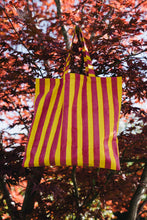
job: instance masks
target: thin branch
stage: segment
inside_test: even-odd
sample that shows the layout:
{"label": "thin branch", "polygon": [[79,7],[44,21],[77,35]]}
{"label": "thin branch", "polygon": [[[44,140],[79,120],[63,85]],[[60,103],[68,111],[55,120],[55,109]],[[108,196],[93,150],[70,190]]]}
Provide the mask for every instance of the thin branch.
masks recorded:
{"label": "thin branch", "polygon": [[[100,194],[103,188],[103,186],[99,188],[99,191],[95,191],[95,192],[91,199],[89,199],[90,195],[90,192],[85,199],[81,208],[83,208],[90,207],[95,199],[99,196],[100,196]],[[110,179],[113,174],[113,171],[111,171],[108,175],[106,180],[105,185],[107,185]]]}
{"label": "thin branch", "polygon": [[73,166],[72,175],[72,179],[74,187],[74,193],[76,201],[77,208],[79,208],[79,200],[78,202],[79,198],[78,189],[76,178],[76,166]]}
{"label": "thin branch", "polygon": [[147,1],[145,0],[141,1],[143,2],[137,3],[139,4],[135,6],[134,9],[136,9],[142,4]]}
{"label": "thin branch", "polygon": [[[14,107],[14,108],[19,115],[21,123],[22,121],[24,126],[24,127],[27,131],[27,133],[29,133],[29,129],[25,123],[24,122],[23,117],[21,113],[21,109],[19,109],[20,111],[17,110],[17,106],[14,101],[13,102],[11,98],[10,100],[10,96],[9,98],[7,94],[7,100],[11,101],[10,102]],[[17,85],[14,89],[15,93],[18,87]]]}
{"label": "thin branch", "polygon": [[[66,48],[69,49],[70,49],[70,43],[68,34],[64,25],[62,24],[61,23],[61,28],[64,39],[66,44]],[[57,14],[59,19],[61,19],[61,15],[62,13],[61,8],[61,4],[60,0],[55,0],[55,1],[57,8]]]}
{"label": "thin branch", "polygon": [[121,160],[120,158],[120,163],[132,162],[137,163],[145,163],[146,162],[146,158],[136,159],[128,159],[122,158]]}
{"label": "thin branch", "polygon": [[3,11],[5,14],[7,18],[10,23],[12,28],[14,31],[14,32],[17,36],[19,41],[24,47],[28,52],[31,57],[32,61],[32,65],[33,63],[39,71],[42,77],[43,77],[43,72],[42,74],[41,70],[36,63],[32,56],[34,56],[29,50],[27,47],[20,38],[20,37],[11,20],[7,12],[6,13],[6,9],[0,5],[0,9],[3,10]]}

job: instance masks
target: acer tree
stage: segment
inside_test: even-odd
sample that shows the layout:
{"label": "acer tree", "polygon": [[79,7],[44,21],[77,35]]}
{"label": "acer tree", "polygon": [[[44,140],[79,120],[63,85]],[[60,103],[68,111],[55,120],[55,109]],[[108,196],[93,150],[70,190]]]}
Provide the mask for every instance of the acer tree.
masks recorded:
{"label": "acer tree", "polygon": [[[147,138],[146,140],[147,128],[146,119],[147,113],[145,108],[146,98],[146,76],[147,72],[146,53],[147,49],[145,36],[146,30],[146,11],[147,3],[143,0],[118,1],[112,0],[107,1],[97,0],[70,0],[35,1],[31,0],[18,1],[0,0],[0,130],[1,134],[0,143],[0,219],[66,219],[89,219],[87,218],[100,219],[126,218],[130,220],[142,218],[146,213],[146,199],[145,192],[147,179],[146,150]],[[123,90],[120,129],[118,137],[119,141],[121,171],[112,171],[98,168],[52,167],[24,169],[22,163],[24,152],[33,115],[34,90],[36,77],[57,77],[62,73],[66,57],[70,49],[71,40],[75,25],[79,25],[82,28],[93,63],[97,77],[106,76],[123,76]],[[78,44],[73,43],[71,69],[75,72],[81,71],[81,62],[75,55],[81,56]]]}

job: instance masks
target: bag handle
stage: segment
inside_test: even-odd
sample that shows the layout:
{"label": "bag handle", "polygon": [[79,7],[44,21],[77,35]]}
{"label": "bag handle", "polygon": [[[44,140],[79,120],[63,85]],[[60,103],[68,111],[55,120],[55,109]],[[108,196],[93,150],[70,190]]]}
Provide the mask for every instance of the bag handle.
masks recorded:
{"label": "bag handle", "polygon": [[[84,38],[80,27],[78,26],[75,27],[75,32],[74,32],[72,41],[71,48],[72,48],[73,43],[76,33],[79,38],[82,44],[82,49],[84,60],[85,66],[85,70],[88,76],[89,75],[93,77],[95,77],[95,74],[91,59],[89,54],[88,49],[86,45],[86,42]],[[69,71],[70,62],[71,58],[71,53],[69,52],[67,57],[66,60],[63,72],[63,75],[68,73]]]}

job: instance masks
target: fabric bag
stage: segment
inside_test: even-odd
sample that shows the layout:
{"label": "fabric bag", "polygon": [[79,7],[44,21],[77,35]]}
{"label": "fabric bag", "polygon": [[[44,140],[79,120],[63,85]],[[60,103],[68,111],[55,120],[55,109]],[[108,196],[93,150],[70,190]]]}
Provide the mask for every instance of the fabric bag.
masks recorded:
{"label": "fabric bag", "polygon": [[83,75],[76,73],[69,73],[70,53],[67,58],[62,79],[56,79],[52,78],[46,79],[36,79],[35,96],[35,106],[34,117],[31,128],[28,142],[23,163],[23,167],[51,166],[49,165],[64,166],[87,166],[105,168],[116,170],[120,170],[118,143],[117,136],[121,103],[122,85],[122,77],[96,77],[94,71],[85,41],[80,28],[76,32],[82,44],[85,66],[85,71],[88,75]]}

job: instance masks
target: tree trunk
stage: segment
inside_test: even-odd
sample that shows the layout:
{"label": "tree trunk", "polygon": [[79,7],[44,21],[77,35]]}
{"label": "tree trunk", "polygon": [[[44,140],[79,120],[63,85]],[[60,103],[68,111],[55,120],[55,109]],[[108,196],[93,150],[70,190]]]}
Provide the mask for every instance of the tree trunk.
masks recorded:
{"label": "tree trunk", "polygon": [[[15,208],[15,204],[11,197],[11,194],[9,192],[6,181],[5,182],[5,177],[4,175],[0,173],[0,189],[3,195],[3,200],[4,198],[7,204],[8,209],[7,211],[9,215],[10,215],[12,220],[16,220],[20,219],[19,213],[16,207]],[[2,133],[0,133],[0,160],[3,161],[4,161],[4,155],[5,153],[3,148],[2,137]],[[2,219],[1,217],[0,219]]]}
{"label": "tree trunk", "polygon": [[130,203],[130,206],[128,212],[128,216],[127,220],[136,220],[137,216],[137,212],[139,205],[139,204],[141,200],[142,195],[145,193],[147,186],[147,163],[146,163],[142,174],[140,183],[136,190],[135,194],[134,194]]}
{"label": "tree trunk", "polygon": [[42,176],[43,171],[42,169],[44,168],[40,168],[39,167],[35,168],[32,168],[32,173],[30,179],[28,181],[27,187],[26,189],[25,196],[22,208],[22,219],[25,220],[27,215],[31,214],[33,210],[35,201],[36,201],[36,197],[38,193],[34,188],[34,186],[39,184]]}

